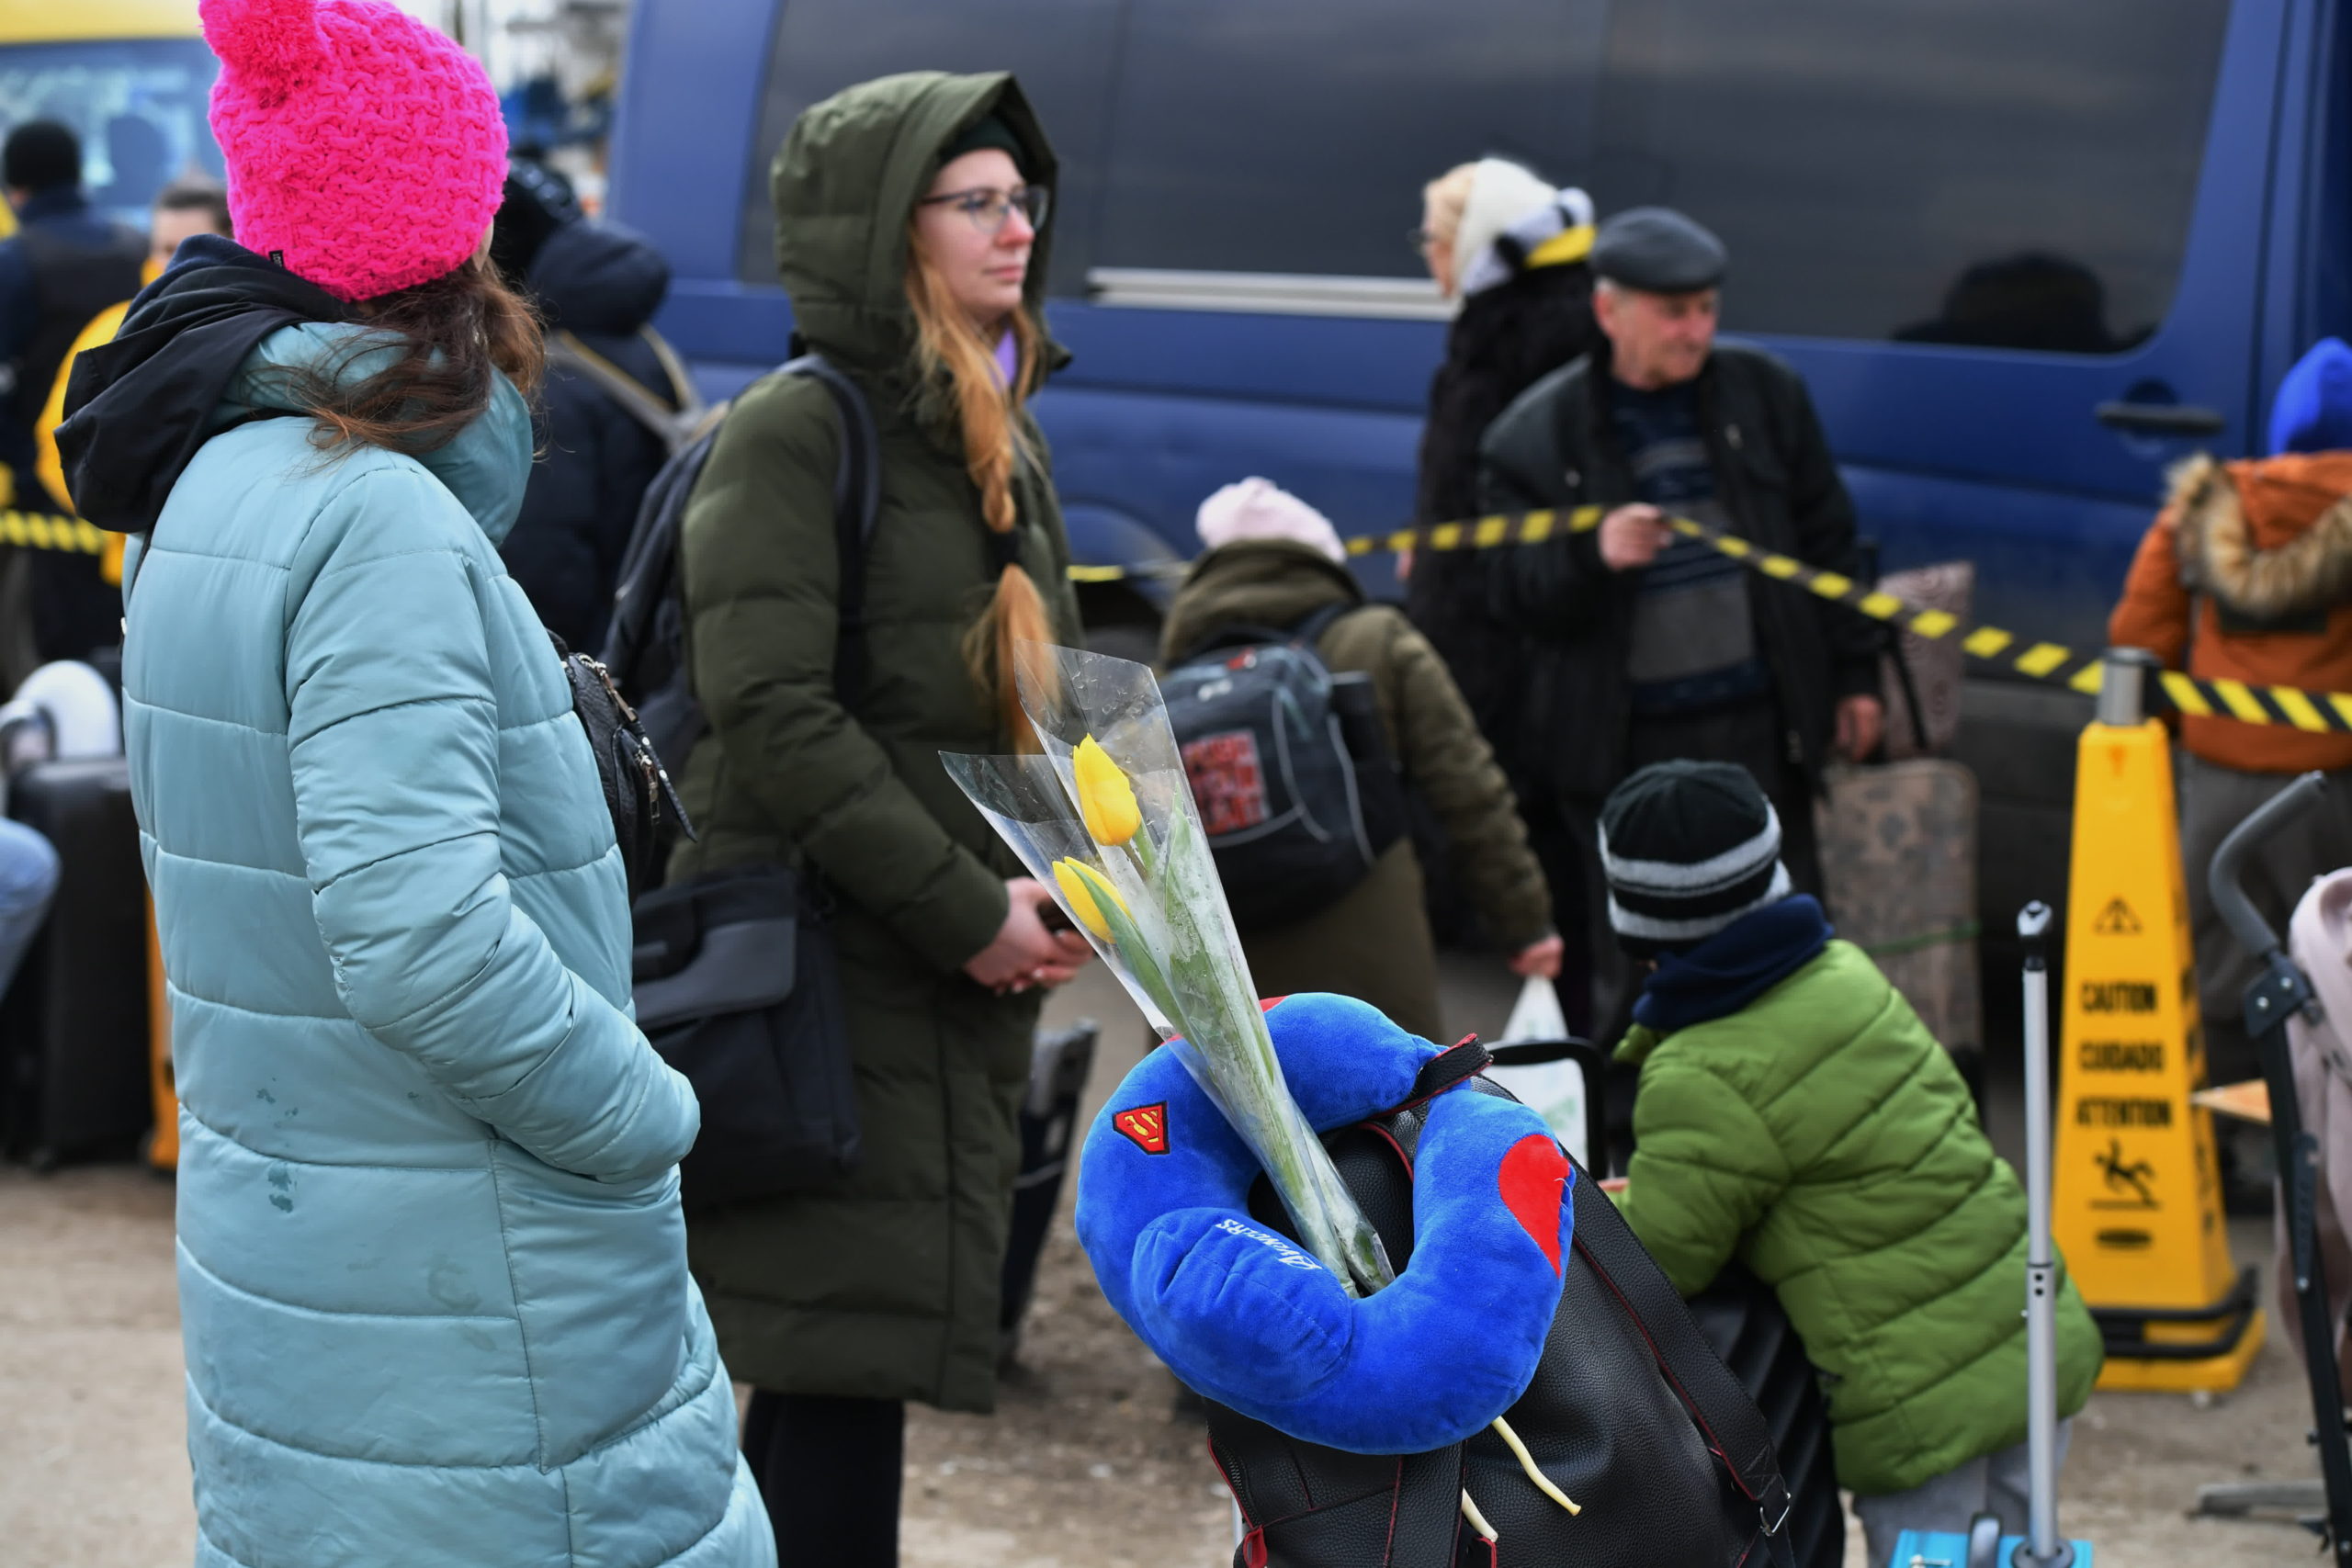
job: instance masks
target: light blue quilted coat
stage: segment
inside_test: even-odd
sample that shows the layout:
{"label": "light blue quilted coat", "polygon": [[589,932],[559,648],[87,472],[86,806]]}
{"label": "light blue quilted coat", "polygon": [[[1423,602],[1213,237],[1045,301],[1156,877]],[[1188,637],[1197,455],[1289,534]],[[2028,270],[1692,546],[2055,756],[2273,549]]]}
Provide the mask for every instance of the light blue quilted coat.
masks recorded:
{"label": "light blue quilted coat", "polygon": [[[304,418],[266,418],[216,433],[179,479],[144,551],[131,551],[125,668],[127,742],[170,990],[180,1118],[178,1264],[201,1568],[772,1568],[773,1535],[737,1450],[735,1405],[686,1258],[674,1167],[698,1129],[695,1100],[632,1023],[625,880],[589,750],[548,637],[494,549],[521,502],[532,442],[524,401],[501,380],[492,408],[444,449],[417,461],[376,450],[324,459]],[[220,423],[273,403],[260,369],[322,355],[347,327],[294,326],[266,338],[232,389]]]}

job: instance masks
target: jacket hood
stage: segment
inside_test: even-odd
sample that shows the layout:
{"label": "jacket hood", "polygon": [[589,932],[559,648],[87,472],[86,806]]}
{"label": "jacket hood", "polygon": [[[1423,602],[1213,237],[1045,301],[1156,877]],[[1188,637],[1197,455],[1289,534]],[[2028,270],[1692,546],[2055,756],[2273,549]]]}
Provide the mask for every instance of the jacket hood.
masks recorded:
{"label": "jacket hood", "polygon": [[[445,445],[415,457],[469,512],[493,546],[503,543],[519,513],[532,460],[533,434],[528,403],[503,375],[497,375],[486,410]],[[396,352],[394,344],[351,353],[349,344],[368,330],[357,324],[302,323],[275,331],[255,347],[232,380],[209,423],[214,434],[257,417],[307,413],[289,395],[288,372],[333,359],[340,380],[358,380],[382,367]]]}
{"label": "jacket hood", "polygon": [[629,336],[642,329],[660,309],[670,283],[670,265],[651,244],[633,231],[615,224],[580,220],[559,228],[544,240],[526,274],[527,287],[541,304],[548,328]]}
{"label": "jacket hood", "polygon": [[1329,604],[1342,603],[1354,605],[1366,602],[1363,589],[1349,571],[1311,547],[1289,541],[1244,541],[1212,549],[1195,563],[1170,606],[1162,637],[1163,658],[1173,660],[1221,629],[1236,626],[1261,626],[1285,631]]}
{"label": "jacket hood", "polygon": [[[1031,181],[1057,186],[1058,164],[1019,86],[1009,73],[960,75],[926,72],[888,76],[859,85],[812,106],[797,118],[771,169],[779,276],[791,299],[797,333],[828,356],[885,378],[908,365],[915,341],[912,315],[905,299],[909,222],[947,146],[967,129],[993,112],[1022,143]],[[1033,250],[1023,299],[1040,322],[1055,215],[1050,211]]]}
{"label": "jacket hood", "polygon": [[2222,464],[2202,455],[2189,458],[2173,470],[2167,506],[2178,532],[2177,553],[2186,587],[2213,594],[2237,613],[2257,619],[2273,619],[2335,606],[2352,593],[2352,452],[2328,452]]}
{"label": "jacket hood", "polygon": [[82,514],[104,528],[134,533],[151,526],[197,449],[214,431],[213,413],[256,344],[290,321],[343,321],[349,308],[320,288],[222,236],[200,233],[183,243],[170,266],[136,297],[114,339],[75,356],[56,439],[70,489]]}

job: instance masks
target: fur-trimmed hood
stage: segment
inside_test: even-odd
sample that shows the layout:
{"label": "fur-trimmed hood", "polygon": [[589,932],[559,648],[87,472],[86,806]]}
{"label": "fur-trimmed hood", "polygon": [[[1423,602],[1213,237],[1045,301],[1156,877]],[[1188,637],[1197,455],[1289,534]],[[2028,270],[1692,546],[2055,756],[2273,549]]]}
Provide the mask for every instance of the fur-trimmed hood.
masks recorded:
{"label": "fur-trimmed hood", "polygon": [[2352,601],[2352,453],[2333,452],[2222,464],[2203,454],[2188,458],[2171,470],[2165,515],[2177,531],[2177,550],[2183,584],[2194,592],[2210,594],[2237,614],[2259,621],[2307,614]]}

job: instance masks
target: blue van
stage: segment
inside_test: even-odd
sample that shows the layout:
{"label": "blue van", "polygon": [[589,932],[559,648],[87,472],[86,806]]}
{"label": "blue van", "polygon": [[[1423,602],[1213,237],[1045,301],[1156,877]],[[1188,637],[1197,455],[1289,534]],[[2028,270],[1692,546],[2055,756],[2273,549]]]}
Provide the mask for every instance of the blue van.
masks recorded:
{"label": "blue van", "polygon": [[[1500,152],[1589,191],[1602,212],[1658,201],[1690,210],[1729,243],[1726,328],[1768,344],[1804,372],[1883,566],[1973,558],[1980,617],[2034,637],[2094,648],[2169,462],[2199,446],[2242,455],[2259,443],[2267,394],[2316,336],[2352,329],[2352,85],[2342,0],[638,0],[612,165],[614,210],[664,248],[679,277],[662,324],[716,392],[729,392],[785,355],[790,318],[771,262],[768,159],[801,108],[851,82],[911,67],[1017,70],[1064,158],[1050,314],[1077,360],[1039,400],[1080,558],[1127,565],[1191,555],[1194,506],[1220,483],[1263,473],[1362,534],[1408,519],[1421,410],[1447,315],[1407,242],[1422,183],[1459,161]],[[2009,864],[2046,878],[2062,856],[2078,700],[2061,691],[1972,682],[1968,750],[1985,786],[1986,907],[2002,908]],[[1089,598],[1098,620],[1148,614],[1115,588]],[[1366,581],[1391,588],[1384,557]]]}

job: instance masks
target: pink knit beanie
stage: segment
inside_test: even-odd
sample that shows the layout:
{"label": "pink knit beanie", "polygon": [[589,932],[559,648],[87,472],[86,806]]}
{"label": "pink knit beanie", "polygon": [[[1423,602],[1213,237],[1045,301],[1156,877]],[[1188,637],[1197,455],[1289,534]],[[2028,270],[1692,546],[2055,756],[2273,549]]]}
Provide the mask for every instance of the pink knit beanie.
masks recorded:
{"label": "pink knit beanie", "polygon": [[469,259],[500,205],[506,167],[507,137],[495,92],[483,70],[452,40],[380,0],[199,0],[205,39],[224,65],[210,96],[210,123],[226,157],[230,204],[237,241],[347,302],[371,299],[443,276]]}

